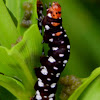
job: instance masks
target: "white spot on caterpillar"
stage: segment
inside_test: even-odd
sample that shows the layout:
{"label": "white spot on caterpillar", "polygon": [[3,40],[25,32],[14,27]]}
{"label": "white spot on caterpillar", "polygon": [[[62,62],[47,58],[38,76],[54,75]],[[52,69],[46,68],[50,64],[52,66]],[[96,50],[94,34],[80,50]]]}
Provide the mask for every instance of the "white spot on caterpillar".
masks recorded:
{"label": "white spot on caterpillar", "polygon": [[61,19],[61,17],[58,18]]}
{"label": "white spot on caterpillar", "polygon": [[49,12],[47,16],[50,18],[52,18],[51,13],[50,14]]}
{"label": "white spot on caterpillar", "polygon": [[55,51],[59,49],[58,47],[52,47],[52,50]]}
{"label": "white spot on caterpillar", "polygon": [[48,68],[44,67],[43,68],[41,71],[41,72],[43,75],[47,75],[48,73],[47,69]]}
{"label": "white spot on caterpillar", "polygon": [[55,36],[55,34],[52,34],[52,36]]}
{"label": "white spot on caterpillar", "polygon": [[64,57],[64,54],[59,54],[59,57]]}
{"label": "white spot on caterpillar", "polygon": [[44,87],[44,84],[40,78],[38,78],[38,86],[40,87]]}
{"label": "white spot on caterpillar", "polygon": [[37,95],[36,94],[36,99],[38,100],[42,100],[42,97],[39,95],[41,94]]}
{"label": "white spot on caterpillar", "polygon": [[65,37],[67,37],[66,33],[64,36]]}
{"label": "white spot on caterpillar", "polygon": [[43,23],[39,22],[39,25],[42,26],[42,24]]}
{"label": "white spot on caterpillar", "polygon": [[49,84],[46,84],[46,86],[49,86]]}
{"label": "white spot on caterpillar", "polygon": [[54,22],[51,22],[52,25]]}
{"label": "white spot on caterpillar", "polygon": [[48,8],[47,11],[49,10]]}
{"label": "white spot on caterpillar", "polygon": [[64,60],[63,63],[65,64],[69,61],[66,60]]}
{"label": "white spot on caterpillar", "polygon": [[70,50],[67,51],[70,52]]}
{"label": "white spot on caterpillar", "polygon": [[38,89],[36,92],[36,99],[38,100],[42,99],[42,96],[41,98],[40,93]]}
{"label": "white spot on caterpillar", "polygon": [[60,26],[60,30],[61,29],[64,27]]}
{"label": "white spot on caterpillar", "polygon": [[51,55],[48,59],[48,61],[52,63],[56,62],[56,61]]}
{"label": "white spot on caterpillar", "polygon": [[57,67],[53,67],[54,70],[58,70],[58,68]]}
{"label": "white spot on caterpillar", "polygon": [[41,9],[39,13],[42,14],[42,10]]}
{"label": "white spot on caterpillar", "polygon": [[52,72],[51,75],[54,75]]}
{"label": "white spot on caterpillar", "polygon": [[63,64],[63,67],[65,67],[65,64]]}
{"label": "white spot on caterpillar", "polygon": [[36,93],[38,96],[40,94],[39,90],[37,90]]}
{"label": "white spot on caterpillar", "polygon": [[67,45],[67,49],[70,49],[70,45]]}
{"label": "white spot on caterpillar", "polygon": [[62,34],[64,32],[61,31],[60,33]]}
{"label": "white spot on caterpillar", "polygon": [[47,96],[44,96],[44,98],[47,98]]}
{"label": "white spot on caterpillar", "polygon": [[53,100],[53,98],[51,98],[48,100]]}
{"label": "white spot on caterpillar", "polygon": [[60,75],[60,73],[58,73],[57,72],[56,77],[59,77]]}
{"label": "white spot on caterpillar", "polygon": [[53,93],[54,94],[50,94],[49,97],[50,98],[54,97],[55,94]]}
{"label": "white spot on caterpillar", "polygon": [[63,42],[65,41],[61,41],[61,44],[65,43]]}
{"label": "white spot on caterpillar", "polygon": [[48,89],[44,89],[44,91],[48,91]]}
{"label": "white spot on caterpillar", "polygon": [[45,25],[45,29],[48,30],[51,28],[47,25]]}
{"label": "white spot on caterpillar", "polygon": [[53,42],[53,38],[52,38],[48,40],[51,42]]}
{"label": "white spot on caterpillar", "polygon": [[40,67],[41,69],[45,67],[43,66]]}
{"label": "white spot on caterpillar", "polygon": [[61,61],[58,61],[58,63],[61,63]]}
{"label": "white spot on caterpillar", "polygon": [[49,81],[51,81],[51,79],[49,78],[46,79]]}
{"label": "white spot on caterpillar", "polygon": [[55,88],[56,84],[57,83],[53,83],[52,85],[51,83],[51,88]]}

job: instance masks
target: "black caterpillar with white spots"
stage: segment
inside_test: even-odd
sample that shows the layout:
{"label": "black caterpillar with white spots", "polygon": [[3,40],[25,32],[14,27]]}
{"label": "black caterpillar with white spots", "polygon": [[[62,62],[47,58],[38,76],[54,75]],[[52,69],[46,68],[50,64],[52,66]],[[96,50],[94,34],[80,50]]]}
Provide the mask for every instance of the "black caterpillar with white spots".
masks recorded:
{"label": "black caterpillar with white spots", "polygon": [[61,73],[66,65],[66,64],[68,61],[70,53],[70,45],[69,40],[66,33],[63,28],[62,25],[61,10],[61,6],[56,2],[55,1],[49,9],[47,9],[47,16],[44,17],[43,21],[43,25],[45,28],[44,34],[44,38],[43,38],[45,43],[48,43],[50,50],[48,52],[48,56],[46,57],[41,57],[40,61],[42,66],[40,68],[36,68],[35,70],[38,80],[35,85],[36,94],[35,95],[32,99],[33,100],[55,100],[55,95],[57,87],[57,82],[59,79]]}
{"label": "black caterpillar with white spots", "polygon": [[38,0],[37,1],[37,8],[38,20],[38,25],[41,35],[42,33],[42,19],[43,13],[42,15],[43,11],[43,5],[42,1]]}

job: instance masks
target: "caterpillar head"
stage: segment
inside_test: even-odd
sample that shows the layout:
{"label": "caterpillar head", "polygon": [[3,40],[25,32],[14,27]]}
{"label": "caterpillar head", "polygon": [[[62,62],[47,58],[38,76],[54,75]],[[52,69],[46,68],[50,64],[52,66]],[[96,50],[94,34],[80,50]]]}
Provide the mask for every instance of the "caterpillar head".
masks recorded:
{"label": "caterpillar head", "polygon": [[37,5],[43,5],[42,1],[41,0],[37,0]]}
{"label": "caterpillar head", "polygon": [[59,3],[57,2],[53,2],[52,5],[47,11],[48,16],[52,18],[57,19],[61,17],[61,7]]}

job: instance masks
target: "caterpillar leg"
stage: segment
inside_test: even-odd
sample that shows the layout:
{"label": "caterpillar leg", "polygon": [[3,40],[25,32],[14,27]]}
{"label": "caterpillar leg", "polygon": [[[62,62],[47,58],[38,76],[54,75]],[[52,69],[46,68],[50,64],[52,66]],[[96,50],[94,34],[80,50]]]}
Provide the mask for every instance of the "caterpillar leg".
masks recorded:
{"label": "caterpillar leg", "polygon": [[49,9],[51,6],[51,2],[49,2]]}
{"label": "caterpillar leg", "polygon": [[48,9],[48,7],[46,3],[45,4],[45,8]]}

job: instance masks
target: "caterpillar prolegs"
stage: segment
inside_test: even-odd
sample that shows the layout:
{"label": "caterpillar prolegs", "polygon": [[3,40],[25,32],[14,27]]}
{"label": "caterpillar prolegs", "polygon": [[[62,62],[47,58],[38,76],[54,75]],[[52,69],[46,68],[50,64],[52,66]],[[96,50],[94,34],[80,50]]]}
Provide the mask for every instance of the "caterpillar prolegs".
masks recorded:
{"label": "caterpillar prolegs", "polygon": [[43,26],[45,27],[44,36],[43,38],[45,43],[48,43],[50,50],[48,52],[48,56],[44,57],[41,57],[40,61],[42,66],[41,67],[36,69],[36,75],[38,79],[38,80],[35,85],[36,94],[35,95],[32,100],[55,100],[55,95],[57,87],[57,82],[59,79],[61,73],[66,65],[66,64],[68,61],[70,53],[70,45],[69,40],[66,33],[63,28],[62,25],[61,10],[61,6],[56,2],[54,2],[51,7],[47,9],[47,16],[44,17],[43,22]]}

